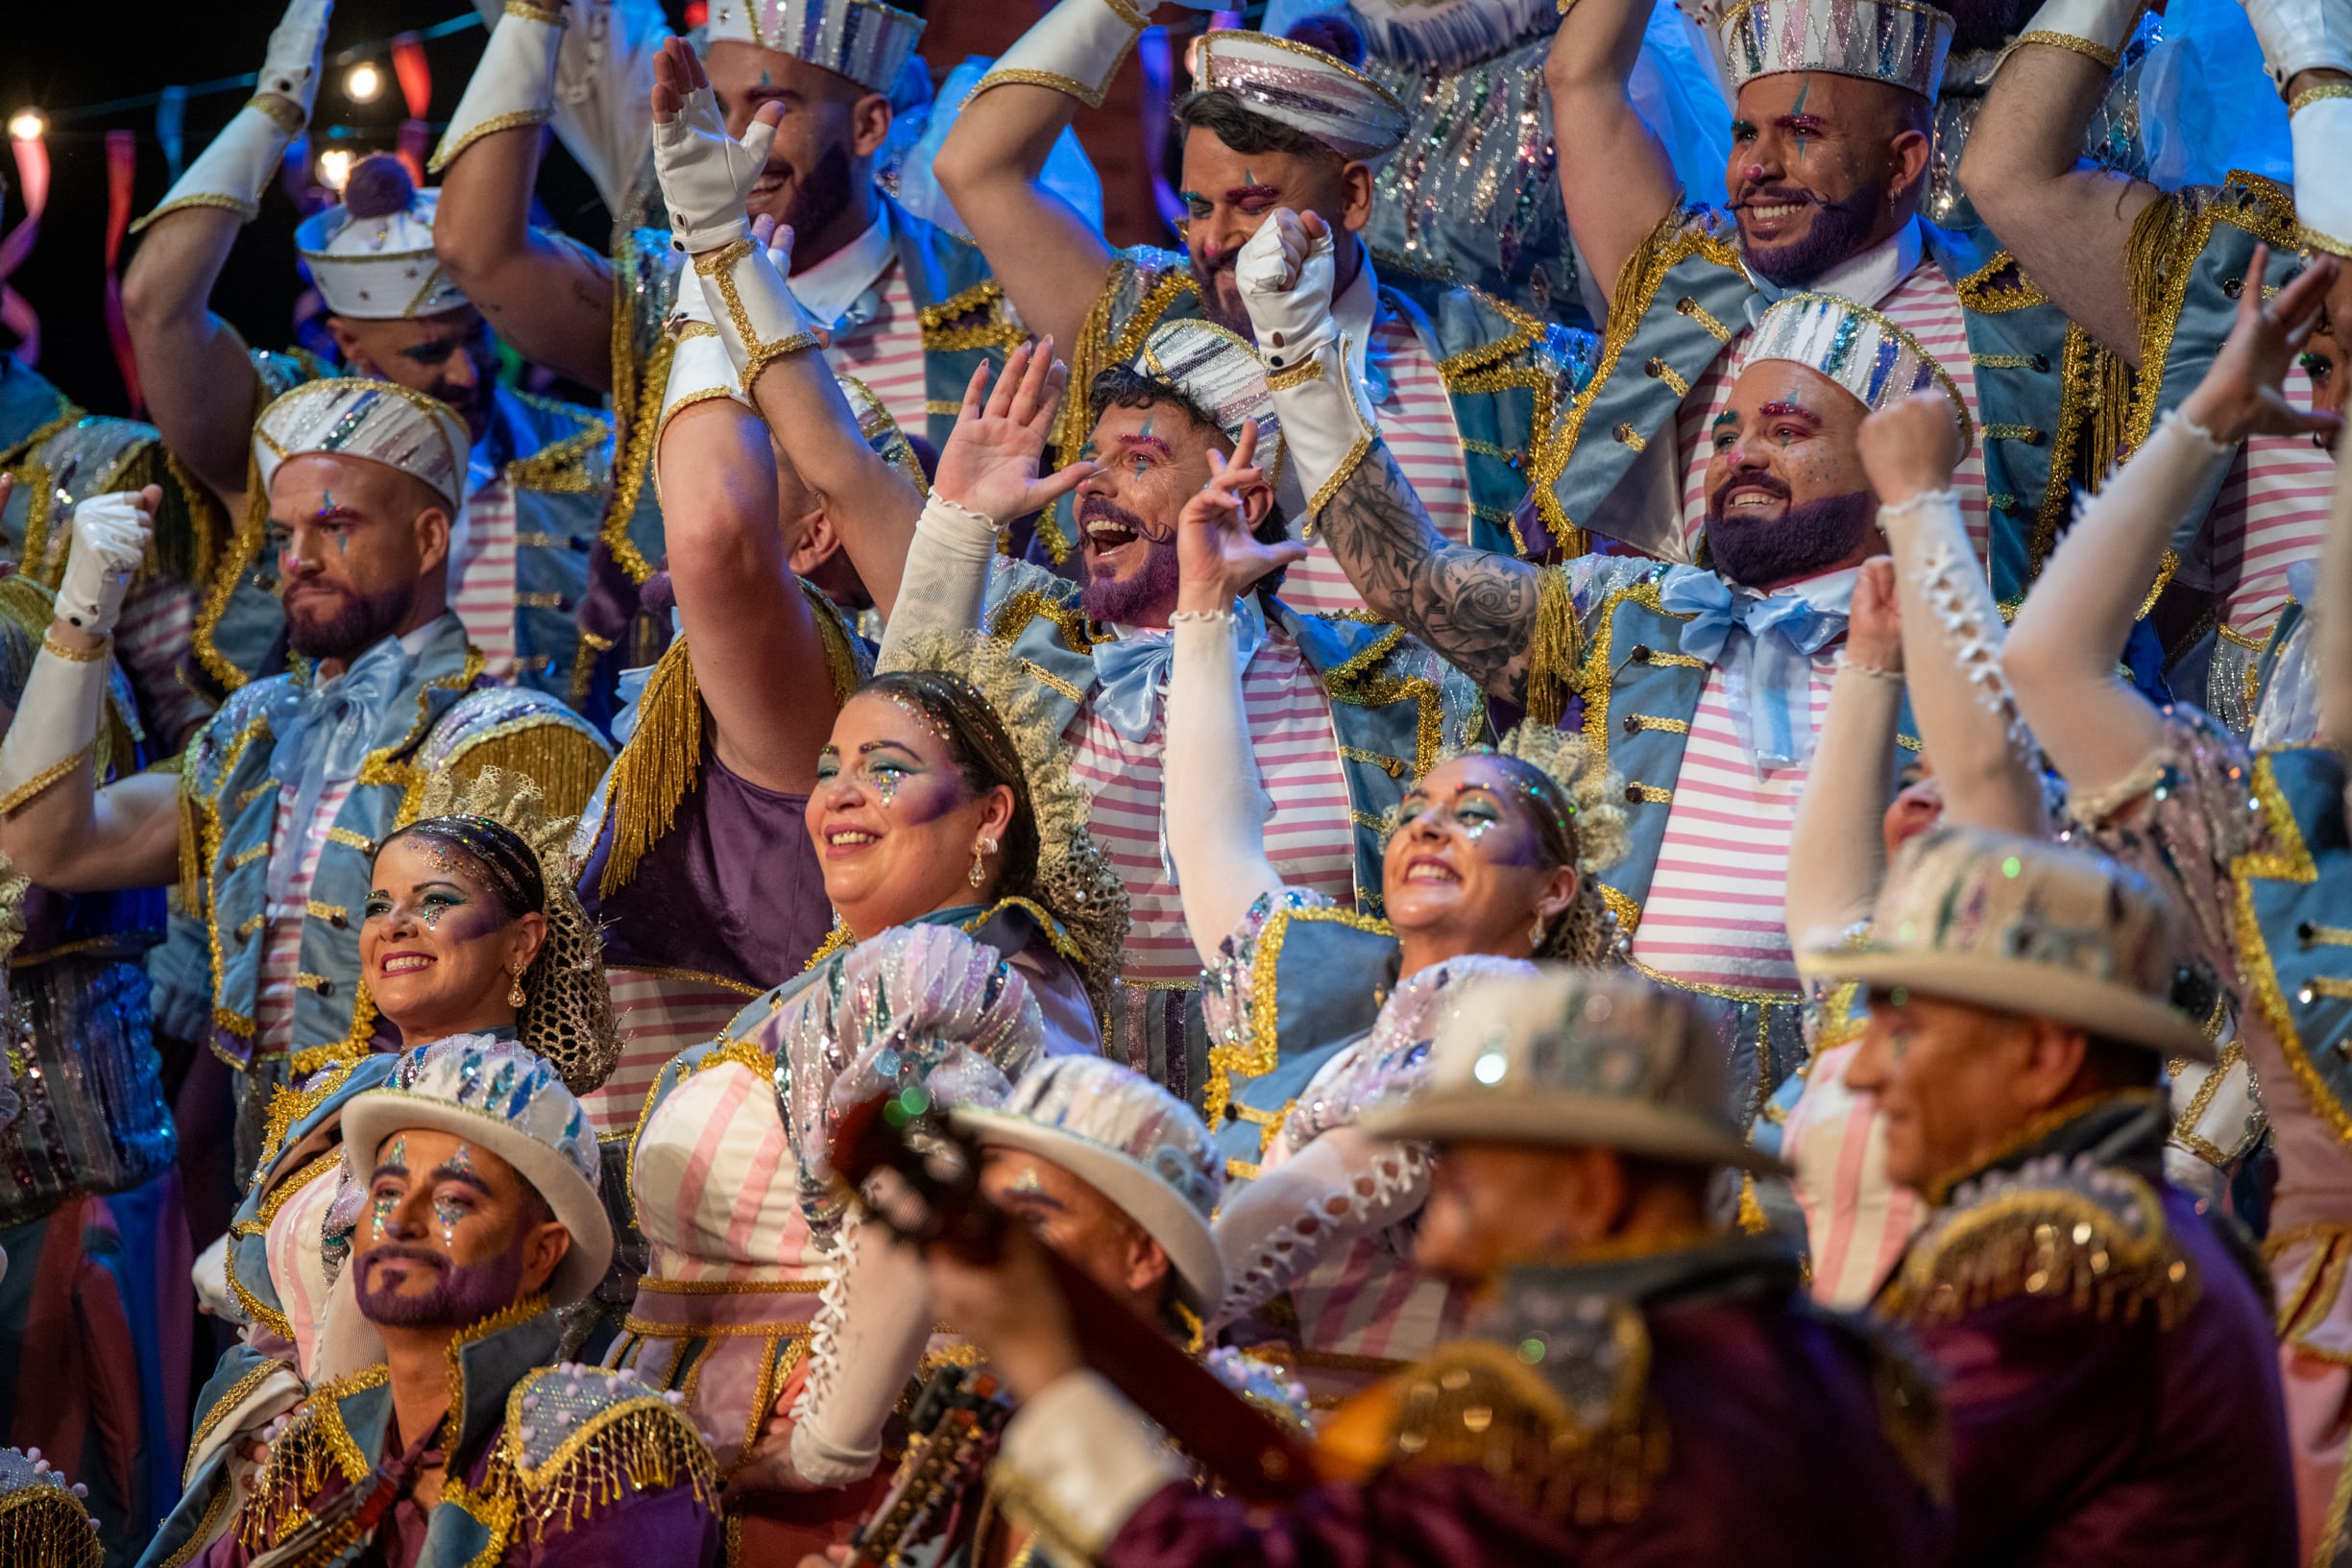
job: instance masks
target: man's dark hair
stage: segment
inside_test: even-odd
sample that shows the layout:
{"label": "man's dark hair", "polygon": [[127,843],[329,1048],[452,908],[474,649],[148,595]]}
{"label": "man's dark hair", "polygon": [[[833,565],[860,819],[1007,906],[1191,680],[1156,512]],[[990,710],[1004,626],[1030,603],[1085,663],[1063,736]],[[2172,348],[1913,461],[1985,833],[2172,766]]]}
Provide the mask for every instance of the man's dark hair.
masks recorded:
{"label": "man's dark hair", "polygon": [[1227,89],[1218,88],[1189,92],[1173,104],[1172,116],[1180,126],[1208,130],[1232,152],[1243,155],[1282,153],[1326,161],[1336,169],[1346,161],[1338,151],[1297,129],[1254,112],[1239,96]]}
{"label": "man's dark hair", "polygon": [[[1144,408],[1162,407],[1174,409],[1231,448],[1223,428],[1180,385],[1127,365],[1113,365],[1098,373],[1088,386],[1089,423],[1098,422],[1109,407]],[[1260,543],[1273,543],[1289,537],[1287,525],[1278,509],[1273,507],[1253,530],[1253,536]],[[1286,572],[1279,569],[1259,582],[1258,590],[1266,594],[1277,591]]]}

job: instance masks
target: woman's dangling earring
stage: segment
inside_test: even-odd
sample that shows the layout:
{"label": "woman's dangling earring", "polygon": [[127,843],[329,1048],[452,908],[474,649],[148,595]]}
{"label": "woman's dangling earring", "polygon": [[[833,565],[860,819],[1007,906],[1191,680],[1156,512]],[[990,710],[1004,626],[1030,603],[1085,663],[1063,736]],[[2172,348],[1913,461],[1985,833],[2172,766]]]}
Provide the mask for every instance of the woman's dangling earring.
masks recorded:
{"label": "woman's dangling earring", "polygon": [[521,982],[521,970],[512,971],[512,980],[507,998],[507,1001],[510,1005],[519,1009],[526,1005],[528,999]]}
{"label": "woman's dangling earring", "polygon": [[1533,924],[1530,934],[1531,950],[1540,953],[1547,933],[1545,918],[1540,911]]}
{"label": "woman's dangling earring", "polygon": [[973,862],[969,874],[969,883],[975,888],[982,887],[986,879],[985,856],[996,851],[998,846],[996,840],[983,836],[976,840]]}

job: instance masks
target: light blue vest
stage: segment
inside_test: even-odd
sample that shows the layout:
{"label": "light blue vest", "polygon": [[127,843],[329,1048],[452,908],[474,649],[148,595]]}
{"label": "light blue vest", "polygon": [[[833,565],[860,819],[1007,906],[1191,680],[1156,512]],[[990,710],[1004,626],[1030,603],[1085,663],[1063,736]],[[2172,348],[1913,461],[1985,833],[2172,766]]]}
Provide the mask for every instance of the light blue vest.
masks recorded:
{"label": "light blue vest", "polygon": [[2279,853],[2242,862],[2241,880],[2254,918],[2238,929],[2240,967],[2290,1061],[2322,1113],[2340,1123],[2352,1110],[2352,837],[2348,837],[2345,794],[2347,772],[2343,758],[2326,746],[2307,746],[2264,753],[2255,759],[2254,791]]}

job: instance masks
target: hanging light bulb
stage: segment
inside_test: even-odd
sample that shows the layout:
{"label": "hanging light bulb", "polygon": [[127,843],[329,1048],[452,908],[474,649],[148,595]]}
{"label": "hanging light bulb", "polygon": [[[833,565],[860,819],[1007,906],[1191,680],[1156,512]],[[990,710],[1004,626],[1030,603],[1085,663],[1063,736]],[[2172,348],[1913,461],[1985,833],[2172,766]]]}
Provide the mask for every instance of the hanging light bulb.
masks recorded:
{"label": "hanging light bulb", "polygon": [[352,153],[343,149],[329,149],[320,154],[317,162],[318,177],[321,184],[339,195],[347,183],[354,159]]}
{"label": "hanging light bulb", "polygon": [[345,96],[355,104],[373,102],[381,92],[383,85],[383,73],[373,62],[363,61],[351,68],[344,80]]}
{"label": "hanging light bulb", "polygon": [[8,119],[7,128],[10,138],[20,141],[36,141],[44,137],[48,125],[45,117],[38,109],[28,107],[18,110]]}

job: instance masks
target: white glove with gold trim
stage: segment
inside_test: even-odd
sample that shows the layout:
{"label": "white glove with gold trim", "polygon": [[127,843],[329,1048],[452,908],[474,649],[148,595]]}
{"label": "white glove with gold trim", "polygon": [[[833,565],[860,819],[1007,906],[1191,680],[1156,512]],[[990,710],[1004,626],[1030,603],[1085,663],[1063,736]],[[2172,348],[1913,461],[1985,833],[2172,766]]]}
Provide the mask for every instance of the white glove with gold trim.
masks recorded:
{"label": "white glove with gold trim", "polygon": [[[12,720],[0,743],[0,812],[13,811],[77,765],[87,765],[107,700],[110,664],[108,647],[70,651],[45,637]],[[58,618],[101,638],[109,635],[116,621],[132,576],[144,559],[152,527],[137,492],[91,496],[74,509],[71,550],[53,612]]]}
{"label": "white glove with gold trim", "polygon": [[2263,50],[2267,70],[2281,93],[2299,73],[2325,67],[2352,74],[2352,0],[2243,0]]}
{"label": "white glove with gold trim", "polygon": [[137,491],[89,496],[75,507],[72,517],[72,545],[54,606],[57,617],[92,636],[109,637],[116,623],[132,578],[144,560],[154,526]]}
{"label": "white glove with gold trim", "polygon": [[2016,43],[2043,43],[2073,50],[2104,63],[2111,71],[2119,63],[2122,46],[2130,39],[2146,8],[2145,0],[2046,0],[2018,36]]}
{"label": "white glove with gold trim", "polygon": [[773,246],[764,248],[749,237],[693,258],[692,272],[745,398],[753,397],[760,373],[773,360],[822,345],[824,340],[788,284],[792,238],[789,229],[778,229]]}
{"label": "white glove with gold trim", "polygon": [[716,398],[730,398],[749,408],[724,341],[720,338],[697,279],[689,267],[679,276],[676,300],[666,328],[674,346],[654,443],[654,480],[659,496],[661,439],[671,418],[686,407]]}
{"label": "white glove with gold trim", "polygon": [[713,88],[706,84],[684,94],[682,108],[666,123],[655,123],[652,137],[657,171],[676,247],[694,256],[749,239],[750,221],[746,208],[747,197],[765,166],[776,127],[755,119],[740,142],[729,134]]}
{"label": "white glove with gold trim", "polygon": [[1283,208],[1260,225],[1236,257],[1236,280],[1252,324],[1280,431],[1289,474],[1306,500],[1305,529],[1369,449],[1379,431],[1365,391],[1349,369],[1347,346],[1331,313],[1336,272],[1334,240],[1328,232],[1311,238],[1296,217]]}
{"label": "white glove with gold trim", "polygon": [[331,13],[332,0],[293,0],[269,39],[255,94],[174,184],[162,203],[131,228],[136,233],[167,213],[188,206],[212,206],[234,210],[247,222],[258,213],[259,200],[289,143],[305,126],[313,109],[321,74],[323,45]]}
{"label": "white glove with gold trim", "polygon": [[507,0],[448,129],[426,169],[437,174],[480,137],[504,130],[544,124],[553,114],[556,63],[567,22],[559,0],[543,9],[524,0]]}
{"label": "white glove with gold trim", "polygon": [[1001,56],[971,92],[972,99],[999,84],[1019,84],[1044,86],[1074,98],[1091,108],[1100,108],[1118,69],[1149,23],[1150,5],[1122,0],[1062,0]]}

